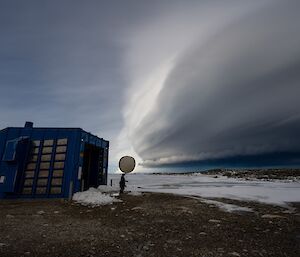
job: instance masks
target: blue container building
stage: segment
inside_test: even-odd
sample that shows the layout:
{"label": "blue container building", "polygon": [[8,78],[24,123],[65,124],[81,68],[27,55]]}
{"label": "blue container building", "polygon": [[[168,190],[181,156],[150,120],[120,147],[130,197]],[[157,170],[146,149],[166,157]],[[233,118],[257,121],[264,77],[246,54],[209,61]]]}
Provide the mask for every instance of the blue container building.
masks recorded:
{"label": "blue container building", "polygon": [[25,127],[9,127],[0,131],[0,198],[71,198],[74,193],[85,190],[89,188],[107,184],[108,156],[109,146],[109,142],[85,131],[80,128],[41,128],[33,127],[33,122],[26,122]]}

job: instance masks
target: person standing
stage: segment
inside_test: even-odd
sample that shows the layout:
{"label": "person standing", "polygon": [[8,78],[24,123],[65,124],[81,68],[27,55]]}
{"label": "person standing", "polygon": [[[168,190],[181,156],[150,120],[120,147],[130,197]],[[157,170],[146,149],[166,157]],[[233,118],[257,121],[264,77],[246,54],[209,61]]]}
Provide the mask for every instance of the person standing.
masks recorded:
{"label": "person standing", "polygon": [[125,180],[125,174],[122,174],[119,184],[120,186],[120,194],[122,194],[123,193],[126,186],[126,182],[129,182]]}

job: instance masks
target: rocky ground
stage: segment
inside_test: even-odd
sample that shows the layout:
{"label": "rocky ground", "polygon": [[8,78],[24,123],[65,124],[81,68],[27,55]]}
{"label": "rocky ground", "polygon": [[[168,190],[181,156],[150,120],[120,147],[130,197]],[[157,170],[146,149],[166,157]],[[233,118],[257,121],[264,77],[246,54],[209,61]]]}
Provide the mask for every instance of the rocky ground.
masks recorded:
{"label": "rocky ground", "polygon": [[92,208],[85,207],[71,202],[60,200],[1,200],[0,205],[0,256],[6,257],[15,256],[73,256],[133,256],[137,257],[148,256],[160,256],[164,257],[173,256],[204,256],[209,257],[226,256],[283,256],[296,257],[300,256],[300,218],[299,213],[300,205],[294,205],[295,209],[293,211],[279,207],[254,203],[220,199],[219,200],[253,208],[254,212],[236,213],[230,213],[220,210],[215,206],[194,199],[165,194],[147,194],[136,196],[126,194],[121,197],[123,202],[111,205]]}
{"label": "rocky ground", "polygon": [[243,178],[247,180],[257,179],[266,180],[280,180],[299,181],[300,179],[300,169],[255,169],[243,170],[235,169],[237,170],[225,169],[216,169],[212,170],[209,170],[201,173],[211,175],[221,175],[229,177],[238,178]]}

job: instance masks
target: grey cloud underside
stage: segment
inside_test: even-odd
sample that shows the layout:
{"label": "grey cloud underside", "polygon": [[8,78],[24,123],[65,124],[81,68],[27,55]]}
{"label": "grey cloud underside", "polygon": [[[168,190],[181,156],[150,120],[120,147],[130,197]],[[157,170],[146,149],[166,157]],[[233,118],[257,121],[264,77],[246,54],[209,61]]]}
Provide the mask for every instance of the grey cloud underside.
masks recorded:
{"label": "grey cloud underside", "polygon": [[[36,126],[80,126],[101,136],[110,138],[112,130],[118,130],[122,125],[120,109],[123,103],[120,97],[124,89],[120,87],[123,75],[119,65],[123,50],[118,41],[117,36],[122,28],[120,24],[126,15],[120,15],[120,8],[116,8],[112,5],[107,6],[92,0],[89,5],[84,5],[78,1],[25,1],[3,1],[0,6],[0,30],[1,34],[0,49],[0,107],[1,127],[23,125],[25,120],[33,120]],[[109,12],[113,11],[120,16],[120,20],[116,21],[109,16]],[[110,111],[104,111],[108,106]]]}
{"label": "grey cloud underside", "polygon": [[158,165],[168,163],[213,159],[243,155],[251,155],[282,152],[300,152],[300,26],[300,17],[298,13],[300,5],[296,0],[287,2],[275,2],[235,21],[216,33],[203,43],[200,37],[197,42],[178,57],[175,62],[175,66],[168,76],[157,100],[155,108],[148,114],[131,134],[131,139],[136,151],[141,157],[146,165]]}
{"label": "grey cloud underside", "polygon": [[[9,0],[0,2],[0,127],[23,125],[25,120],[33,120],[36,126],[79,126],[111,141],[111,153],[118,152],[117,142],[128,134],[136,152],[143,158],[145,164],[176,163],[180,162],[284,151],[299,152],[300,110],[299,106],[300,34],[299,1],[294,0],[220,1],[176,0],[172,1],[162,0],[145,1],[135,0],[120,1],[40,0]],[[150,111],[138,107],[137,111],[125,108],[132,105],[127,96],[148,88],[139,82],[151,78],[152,67],[164,67],[167,58],[173,59],[173,50],[178,54],[154,106]],[[144,119],[135,128],[135,116]],[[130,147],[126,138],[122,147],[127,151]],[[133,115],[133,119],[126,119],[127,111]],[[144,103],[151,103],[151,93]],[[118,155],[111,154],[112,159]]]}
{"label": "grey cloud underside", "polygon": [[22,126],[25,120],[33,120],[36,126],[81,126],[90,131],[112,140],[117,136],[123,124],[121,109],[124,104],[123,94],[126,89],[126,73],[121,66],[124,56],[126,39],[130,33],[130,28],[141,21],[145,21],[155,15],[163,5],[156,1],[143,1],[129,0],[125,2],[121,1],[102,1],[92,0],[87,2],[78,0],[51,0],[47,1],[31,0],[26,1],[18,0],[0,2],[0,106],[0,127],[13,126]]}

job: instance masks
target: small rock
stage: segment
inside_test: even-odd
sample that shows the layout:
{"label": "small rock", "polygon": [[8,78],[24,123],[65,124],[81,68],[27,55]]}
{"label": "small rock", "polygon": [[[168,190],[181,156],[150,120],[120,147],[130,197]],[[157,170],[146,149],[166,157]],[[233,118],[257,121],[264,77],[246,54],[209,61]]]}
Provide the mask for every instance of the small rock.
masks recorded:
{"label": "small rock", "polygon": [[55,211],[52,213],[57,214],[59,213],[59,211]]}
{"label": "small rock", "polygon": [[240,254],[236,252],[232,252],[228,254],[231,256],[241,257],[240,256]]}
{"label": "small rock", "polygon": [[27,255],[30,255],[30,252],[26,252],[23,254]]}
{"label": "small rock", "polygon": [[0,243],[0,247],[3,247],[7,245],[4,243]]}
{"label": "small rock", "polygon": [[206,235],[208,234],[204,232],[200,232],[199,235]]}
{"label": "small rock", "polygon": [[122,238],[125,238],[125,235],[123,234],[119,236]]}
{"label": "small rock", "polygon": [[182,212],[186,214],[192,215],[194,213],[192,211],[188,210],[183,210]]}
{"label": "small rock", "polygon": [[292,214],[296,211],[292,210],[284,210],[286,211],[282,211],[282,213],[288,214]]}
{"label": "small rock", "polygon": [[212,223],[220,223],[222,221],[214,219],[210,219],[209,222]]}
{"label": "small rock", "polygon": [[143,245],[143,250],[148,251],[151,249],[146,245],[144,247]]}
{"label": "small rock", "polygon": [[130,210],[142,210],[144,208],[140,207],[136,206],[138,207],[134,207]]}
{"label": "small rock", "polygon": [[96,252],[94,250],[90,249],[89,252],[91,254],[95,254]]}
{"label": "small rock", "polygon": [[14,218],[14,216],[9,214],[8,215],[7,213],[6,218]]}
{"label": "small rock", "polygon": [[42,210],[37,212],[38,215],[42,215],[45,214],[45,211]]}

